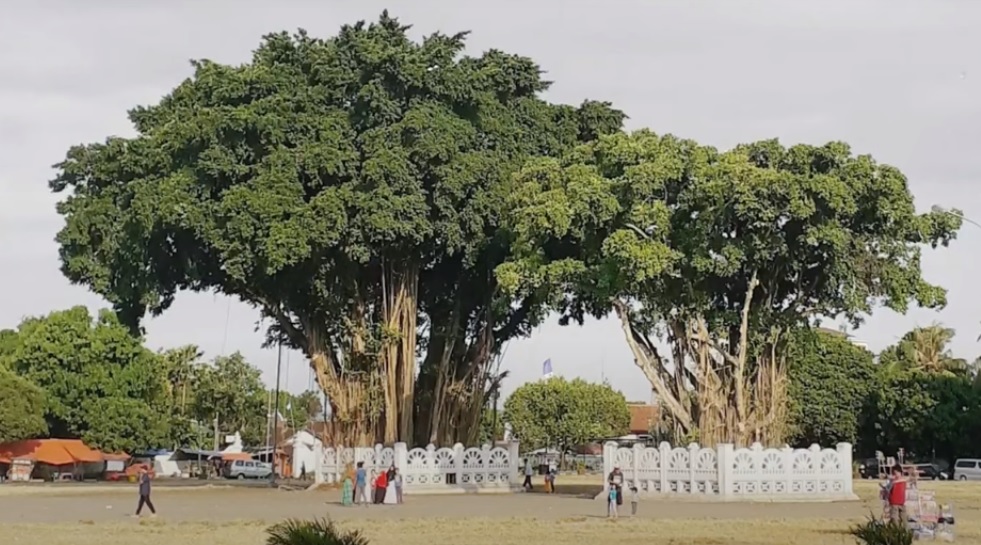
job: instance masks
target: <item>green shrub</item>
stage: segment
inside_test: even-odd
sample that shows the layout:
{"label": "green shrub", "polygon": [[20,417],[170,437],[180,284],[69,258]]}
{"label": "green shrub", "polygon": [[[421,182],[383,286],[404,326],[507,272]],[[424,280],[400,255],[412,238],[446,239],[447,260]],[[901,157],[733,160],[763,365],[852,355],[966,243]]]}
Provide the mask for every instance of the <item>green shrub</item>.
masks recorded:
{"label": "green shrub", "polygon": [[346,531],[339,528],[330,519],[321,519],[310,521],[291,519],[275,525],[266,530],[268,535],[266,545],[368,545],[368,540],[357,530]]}
{"label": "green shrub", "polygon": [[914,538],[913,532],[904,524],[881,521],[871,514],[866,521],[853,527],[850,531],[851,535],[855,537],[858,543],[862,545],[912,545]]}

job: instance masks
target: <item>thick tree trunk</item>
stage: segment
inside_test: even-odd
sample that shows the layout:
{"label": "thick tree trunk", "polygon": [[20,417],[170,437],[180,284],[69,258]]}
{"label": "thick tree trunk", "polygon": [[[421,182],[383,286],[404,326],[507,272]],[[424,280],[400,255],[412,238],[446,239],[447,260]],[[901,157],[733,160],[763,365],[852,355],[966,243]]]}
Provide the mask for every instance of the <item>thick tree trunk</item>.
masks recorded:
{"label": "thick tree trunk", "polygon": [[675,441],[695,440],[706,446],[724,442],[745,446],[754,440],[779,445],[786,435],[787,401],[786,371],[777,335],[766,343],[767,352],[751,361],[756,365],[750,365],[750,301],[757,284],[754,277],[748,288],[739,326],[722,341],[715,339],[703,319],[675,321],[668,326],[673,362],[666,362],[652,341],[631,322],[629,306],[621,301],[614,301],[613,305],[636,363],[642,370],[658,396],[666,425],[676,433]]}
{"label": "thick tree trunk", "polygon": [[381,320],[383,325],[381,359],[380,366],[383,370],[384,379],[383,386],[385,401],[383,440],[387,445],[398,441],[411,441],[413,430],[413,410],[417,332],[418,294],[418,267],[411,263],[401,267],[383,263],[381,272],[382,294]]}
{"label": "thick tree trunk", "polygon": [[332,411],[333,431],[331,439],[335,444],[363,446],[373,445],[377,441],[380,425],[381,403],[379,397],[379,376],[374,372],[337,372],[337,368],[331,356],[322,351],[312,354],[311,365],[315,372],[318,383],[328,397]]}

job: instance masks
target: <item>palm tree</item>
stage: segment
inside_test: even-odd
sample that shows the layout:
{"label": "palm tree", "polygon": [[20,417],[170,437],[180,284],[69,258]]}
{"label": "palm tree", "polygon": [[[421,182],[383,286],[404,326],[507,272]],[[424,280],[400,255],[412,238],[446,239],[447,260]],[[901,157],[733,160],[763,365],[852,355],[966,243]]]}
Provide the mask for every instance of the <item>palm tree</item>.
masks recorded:
{"label": "palm tree", "polygon": [[193,369],[203,355],[197,346],[188,345],[165,351],[163,355],[163,360],[166,367],[166,376],[168,393],[171,401],[176,409],[179,416],[184,416],[187,403],[188,390],[193,380]]}
{"label": "palm tree", "polygon": [[912,361],[907,360],[913,368],[932,373],[954,374],[964,372],[969,368],[966,360],[954,357],[948,347],[955,334],[955,330],[935,323],[929,326],[916,328],[905,335],[900,344],[905,348],[904,352],[910,356]]}

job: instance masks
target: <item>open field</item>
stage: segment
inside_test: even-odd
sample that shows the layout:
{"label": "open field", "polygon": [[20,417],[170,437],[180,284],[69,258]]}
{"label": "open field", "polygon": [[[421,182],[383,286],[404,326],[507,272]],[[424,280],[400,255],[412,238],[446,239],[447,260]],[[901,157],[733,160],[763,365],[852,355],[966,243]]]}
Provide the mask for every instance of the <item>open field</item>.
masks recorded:
{"label": "open field", "polygon": [[[0,487],[0,535],[5,545],[149,545],[153,544],[210,545],[260,545],[266,525],[287,518],[333,517],[344,527],[361,529],[376,545],[419,545],[443,542],[466,545],[548,544],[606,542],[621,544],[790,545],[851,544],[846,528],[878,508],[875,482],[855,482],[862,501],[843,503],[784,504],[706,503],[649,500],[642,503],[639,517],[606,521],[603,502],[588,499],[599,487],[574,477],[553,496],[538,494],[408,497],[406,505],[348,509],[337,505],[337,491],[293,492],[240,487],[195,489],[158,487],[154,494],[161,518],[137,520],[128,517],[134,505],[135,491],[115,488]],[[932,482],[920,486],[936,490],[941,501],[954,503],[958,519],[957,542],[981,544],[981,484]]]}

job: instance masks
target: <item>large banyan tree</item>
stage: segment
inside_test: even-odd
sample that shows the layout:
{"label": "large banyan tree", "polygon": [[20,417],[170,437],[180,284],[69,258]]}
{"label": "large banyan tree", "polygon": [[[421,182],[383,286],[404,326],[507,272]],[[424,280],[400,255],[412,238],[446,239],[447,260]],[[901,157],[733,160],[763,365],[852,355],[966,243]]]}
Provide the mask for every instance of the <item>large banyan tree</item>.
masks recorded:
{"label": "large banyan tree", "polygon": [[784,439],[786,401],[785,344],[789,332],[823,318],[844,318],[857,323],[878,304],[903,313],[911,303],[937,308],[945,303],[945,291],[921,278],[920,247],[948,243],[961,225],[957,212],[917,213],[904,176],[895,168],[877,163],[869,156],[853,156],[845,143],[784,148],[775,141],[754,143],[723,152],[689,141],[642,131],[632,135],[615,134],[583,146],[562,159],[546,158],[525,167],[510,203],[515,258],[496,271],[506,289],[516,295],[552,291],[552,304],[569,320],[614,314],[619,320],[636,362],[656,392],[674,436],[710,444],[724,441],[744,444],[756,440],[778,444]]}
{"label": "large banyan tree", "polygon": [[64,274],[109,299],[124,321],[136,329],[144,315],[164,313],[181,290],[220,292],[254,305],[272,322],[268,337],[304,351],[331,403],[338,442],[474,440],[494,356],[507,339],[526,334],[542,314],[540,293],[514,300],[500,290],[493,270],[508,257],[510,240],[498,231],[516,170],[531,156],[559,156],[581,142],[619,130],[624,116],[604,103],[586,102],[579,108],[550,104],[538,97],[549,85],[531,59],[492,50],[476,57],[463,55],[465,34],[432,34],[418,43],[407,36],[407,27],[385,13],[377,23],[344,26],[336,37],[321,40],[301,33],[267,35],[248,63],[234,67],[205,60],[193,62],[194,73],[158,103],[129,112],[137,136],[71,148],[50,187],[68,194],[57,209],[67,222],[58,236]]}

